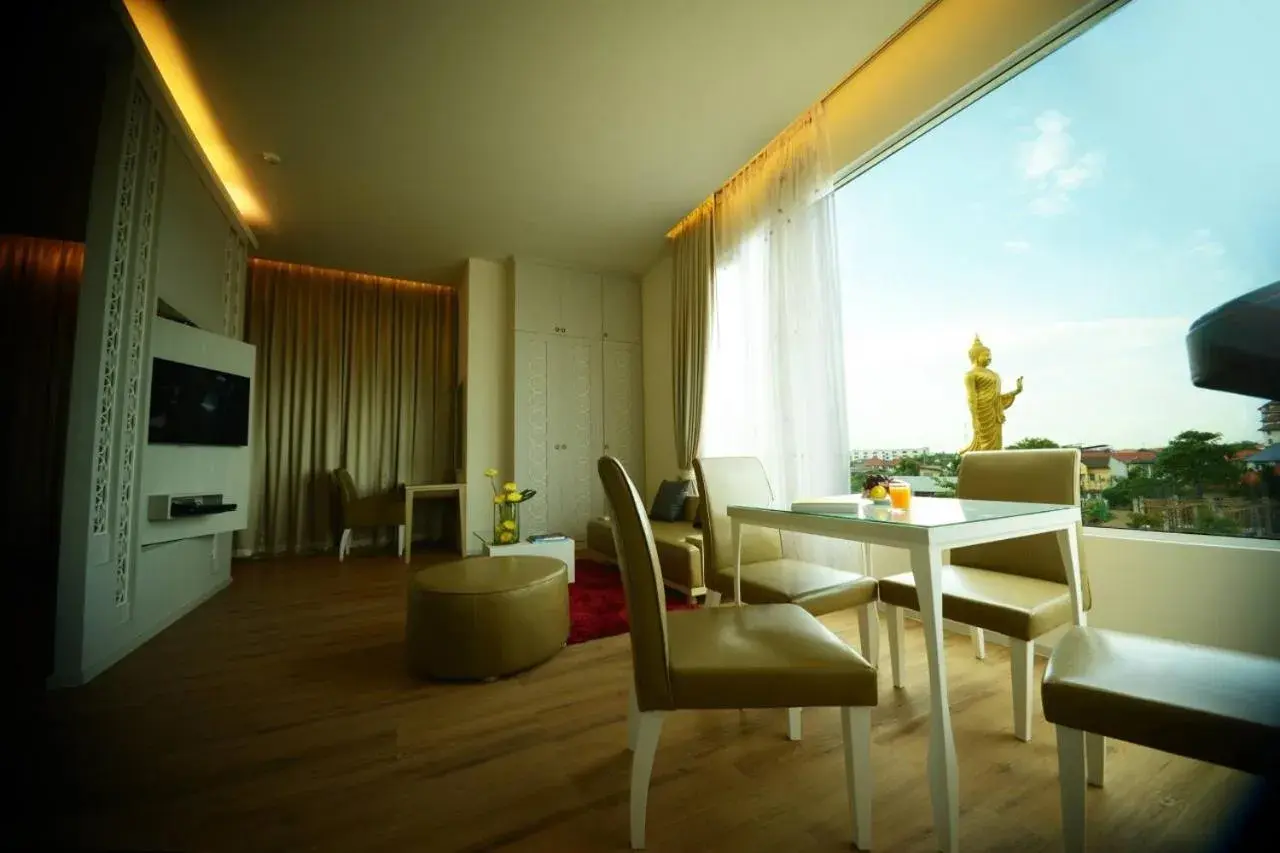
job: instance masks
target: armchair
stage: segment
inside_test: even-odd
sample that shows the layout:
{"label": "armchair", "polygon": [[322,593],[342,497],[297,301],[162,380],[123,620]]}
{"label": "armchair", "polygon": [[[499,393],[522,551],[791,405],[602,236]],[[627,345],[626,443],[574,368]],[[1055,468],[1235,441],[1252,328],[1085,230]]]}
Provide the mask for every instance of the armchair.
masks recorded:
{"label": "armchair", "polygon": [[375,527],[397,527],[398,555],[403,555],[405,542],[406,514],[404,497],[393,492],[359,497],[352,477],[346,469],[341,468],[334,471],[333,475],[339,490],[341,507],[341,535],[338,551],[340,561],[344,560],[349,549],[352,530],[356,528]]}

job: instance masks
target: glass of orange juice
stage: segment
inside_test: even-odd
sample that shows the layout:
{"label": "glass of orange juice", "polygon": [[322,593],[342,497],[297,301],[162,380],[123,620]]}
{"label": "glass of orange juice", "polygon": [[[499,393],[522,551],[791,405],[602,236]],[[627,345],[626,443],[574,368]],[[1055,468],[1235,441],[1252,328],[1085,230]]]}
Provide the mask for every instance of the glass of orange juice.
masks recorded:
{"label": "glass of orange juice", "polygon": [[897,481],[892,481],[889,486],[889,490],[891,505],[893,509],[904,510],[909,509],[911,500],[911,489],[908,483]]}

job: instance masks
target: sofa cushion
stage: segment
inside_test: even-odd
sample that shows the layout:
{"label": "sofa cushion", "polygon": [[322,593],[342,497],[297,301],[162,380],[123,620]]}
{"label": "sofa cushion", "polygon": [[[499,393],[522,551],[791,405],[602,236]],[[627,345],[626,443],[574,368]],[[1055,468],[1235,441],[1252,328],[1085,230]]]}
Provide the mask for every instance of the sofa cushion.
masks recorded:
{"label": "sofa cushion", "polygon": [[689,482],[680,480],[664,480],[659,487],[649,511],[649,516],[652,521],[674,522],[681,521],[685,503],[689,488]]}
{"label": "sofa cushion", "polygon": [[[691,524],[686,522],[665,522],[651,521],[651,525],[661,572],[665,582],[684,590],[699,588],[704,585],[701,552],[698,547],[685,541],[687,537],[697,534]],[[617,559],[612,534],[611,524],[609,518],[597,518],[588,523],[588,547],[613,561]]]}

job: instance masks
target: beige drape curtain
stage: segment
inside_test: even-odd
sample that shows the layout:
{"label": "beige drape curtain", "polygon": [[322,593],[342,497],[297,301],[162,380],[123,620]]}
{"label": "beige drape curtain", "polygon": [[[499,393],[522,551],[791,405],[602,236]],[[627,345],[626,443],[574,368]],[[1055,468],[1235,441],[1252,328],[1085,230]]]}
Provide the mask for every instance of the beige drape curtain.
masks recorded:
{"label": "beige drape curtain", "polygon": [[258,347],[254,397],[254,445],[249,522],[236,547],[258,553],[299,553],[333,548],[337,505],[330,472],[341,466],[349,470],[361,494],[389,490],[401,483],[453,482],[456,465],[456,405],[458,332],[458,303],[455,291],[446,287],[255,259],[249,265],[246,340]]}
{"label": "beige drape curtain", "polygon": [[693,480],[692,463],[698,452],[704,410],[706,365],[712,317],[715,269],[713,204],[708,203],[693,212],[672,236],[673,273],[672,292],[673,304],[672,343],[675,441],[677,465],[684,480]]}

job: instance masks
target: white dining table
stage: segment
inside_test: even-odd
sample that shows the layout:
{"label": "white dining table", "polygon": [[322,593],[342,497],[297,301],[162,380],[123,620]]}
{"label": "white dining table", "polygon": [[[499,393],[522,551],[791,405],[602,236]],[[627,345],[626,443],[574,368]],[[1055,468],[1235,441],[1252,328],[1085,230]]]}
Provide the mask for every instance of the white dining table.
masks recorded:
{"label": "white dining table", "polygon": [[1084,624],[1081,590],[1078,531],[1081,518],[1079,506],[1065,505],[912,497],[909,509],[901,510],[875,504],[854,494],[795,501],[788,510],[765,506],[736,505],[728,508],[735,568],[734,601],[741,604],[741,527],[753,526],[875,545],[907,549],[919,598],[930,684],[930,735],[927,765],[937,849],[950,853],[958,850],[958,773],[948,699],[945,659],[943,652],[941,576],[944,550],[1044,533],[1055,533],[1069,572],[1068,585],[1074,625]]}

